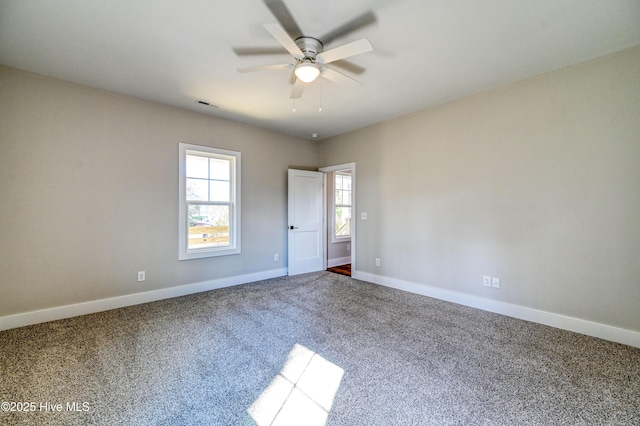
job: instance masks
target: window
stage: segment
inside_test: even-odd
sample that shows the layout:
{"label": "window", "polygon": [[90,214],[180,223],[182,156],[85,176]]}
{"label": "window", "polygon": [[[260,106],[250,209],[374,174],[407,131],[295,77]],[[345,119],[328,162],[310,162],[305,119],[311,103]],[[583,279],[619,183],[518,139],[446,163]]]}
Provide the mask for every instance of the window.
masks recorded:
{"label": "window", "polygon": [[352,187],[352,179],[350,173],[340,172],[334,173],[334,232],[332,240],[335,242],[351,239],[351,234]]}
{"label": "window", "polygon": [[179,260],[184,260],[240,253],[240,152],[179,143]]}

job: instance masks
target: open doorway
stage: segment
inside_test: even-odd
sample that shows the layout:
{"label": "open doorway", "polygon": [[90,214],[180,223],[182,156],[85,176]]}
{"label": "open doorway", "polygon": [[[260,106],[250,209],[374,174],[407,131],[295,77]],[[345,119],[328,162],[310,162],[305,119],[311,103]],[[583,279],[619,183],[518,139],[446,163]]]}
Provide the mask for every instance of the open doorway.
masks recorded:
{"label": "open doorway", "polygon": [[326,228],[327,232],[326,239],[326,260],[327,270],[344,275],[351,276],[353,267],[355,239],[355,223],[353,219],[355,214],[355,163],[349,163],[320,169],[325,175],[326,201]]}

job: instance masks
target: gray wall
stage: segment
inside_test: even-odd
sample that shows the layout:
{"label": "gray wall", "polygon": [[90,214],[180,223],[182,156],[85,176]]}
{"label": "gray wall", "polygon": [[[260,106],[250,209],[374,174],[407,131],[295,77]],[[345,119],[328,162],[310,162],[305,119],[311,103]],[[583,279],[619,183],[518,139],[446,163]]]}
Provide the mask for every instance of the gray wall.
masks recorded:
{"label": "gray wall", "polygon": [[[640,330],[640,46],[627,51],[365,128],[321,142],[321,166],[357,161],[357,267],[359,271],[488,298],[632,330]],[[499,276],[503,282],[501,290],[482,287],[482,275]],[[368,221],[358,220],[362,211],[368,212]],[[374,267],[375,257],[381,258],[381,268]]]}
{"label": "gray wall", "polygon": [[[286,189],[287,169],[290,165],[317,167],[317,143],[209,116],[172,108],[63,82],[0,66],[0,294],[0,316],[187,284],[286,267]],[[190,143],[242,151],[242,255],[178,262],[177,257],[178,142]],[[146,270],[146,282],[137,283],[138,270]],[[280,262],[273,262],[273,253],[280,253]]]}
{"label": "gray wall", "polygon": [[[487,298],[640,332],[640,219],[640,52],[637,48],[396,119],[317,143],[241,124],[74,85],[0,66],[0,316],[286,267],[286,171],[289,166],[310,168],[357,162],[357,266],[359,271]],[[243,254],[236,256],[177,262],[177,146],[178,141],[242,151],[243,158]],[[500,276],[501,290],[481,287],[482,275]],[[135,282],[138,269],[148,272],[145,283]],[[368,221],[358,220],[362,211],[368,212]],[[376,256],[383,260],[380,269],[374,266]],[[280,262],[273,262],[273,253],[280,253]]]}

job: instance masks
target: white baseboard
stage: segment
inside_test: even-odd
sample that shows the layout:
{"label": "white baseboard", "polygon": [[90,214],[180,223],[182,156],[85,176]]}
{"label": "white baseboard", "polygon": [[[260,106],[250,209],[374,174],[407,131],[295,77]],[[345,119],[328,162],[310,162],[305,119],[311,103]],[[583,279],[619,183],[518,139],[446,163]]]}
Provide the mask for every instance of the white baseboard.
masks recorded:
{"label": "white baseboard", "polygon": [[349,255],[348,257],[344,257],[331,259],[328,259],[327,264],[328,267],[333,267],[347,264],[351,263],[351,258]]}
{"label": "white baseboard", "polygon": [[468,306],[516,318],[546,325],[640,348],[640,332],[616,327],[604,324],[558,314],[503,302],[436,287],[358,271],[353,271],[351,277],[364,281],[409,292]]}
{"label": "white baseboard", "polygon": [[0,317],[0,330],[5,330],[40,323],[88,314],[140,304],[202,292],[283,276],[287,276],[287,268],[266,271],[217,279],[196,283],[132,294],[46,309]]}
{"label": "white baseboard", "polygon": [[[640,348],[640,332],[526,307],[426,285],[358,271],[352,271],[353,278],[384,286],[451,302],[546,325]],[[233,286],[287,275],[287,268],[273,270],[212,280],[162,289],[40,310],[0,317],[0,330],[4,330],[124,307]]]}

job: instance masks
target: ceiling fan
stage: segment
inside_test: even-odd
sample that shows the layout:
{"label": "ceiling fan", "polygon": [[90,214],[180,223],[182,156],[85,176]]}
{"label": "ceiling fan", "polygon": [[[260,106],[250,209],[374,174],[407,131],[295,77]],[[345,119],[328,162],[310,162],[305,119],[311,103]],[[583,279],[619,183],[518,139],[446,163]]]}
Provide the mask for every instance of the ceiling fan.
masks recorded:
{"label": "ceiling fan", "polygon": [[[282,0],[264,0],[265,4],[280,23],[263,24],[265,28],[294,58],[296,62],[279,64],[239,68],[238,72],[244,73],[282,69],[293,69],[292,79],[294,84],[290,98],[296,99],[301,97],[304,89],[304,84],[312,82],[319,76],[338,83],[358,81],[352,77],[335,69],[335,65],[356,74],[361,74],[365,69],[344,59],[371,51],[373,47],[370,41],[364,38],[325,51],[324,46],[336,39],[375,22],[376,18],[373,12],[369,11],[353,19],[319,38],[304,35]],[[234,52],[240,56],[272,54],[283,54],[282,48],[233,48]]]}

